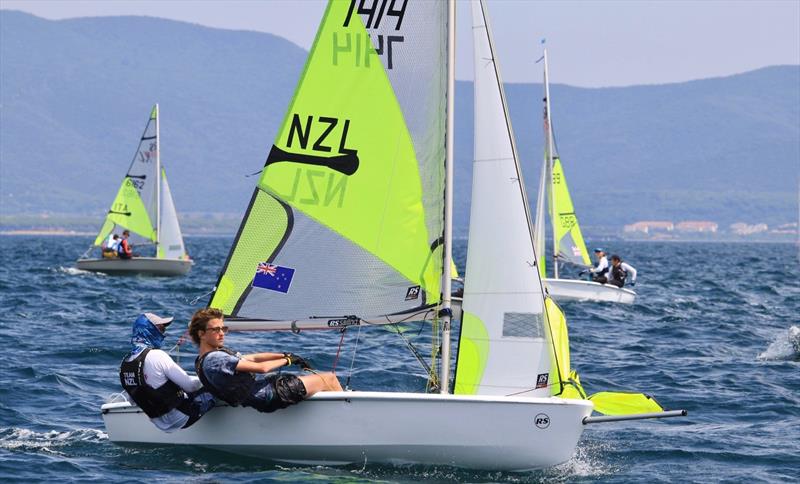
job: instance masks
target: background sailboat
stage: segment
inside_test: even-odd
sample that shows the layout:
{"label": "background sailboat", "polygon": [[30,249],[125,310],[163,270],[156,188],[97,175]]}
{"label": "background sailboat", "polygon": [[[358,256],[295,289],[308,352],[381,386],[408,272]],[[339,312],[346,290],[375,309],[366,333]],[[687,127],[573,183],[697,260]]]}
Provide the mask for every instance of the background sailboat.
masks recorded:
{"label": "background sailboat", "polygon": [[[183,275],[189,272],[193,263],[186,253],[176,211],[160,156],[159,121],[159,107],[157,103],[152,109],[136,153],[119,190],[109,210],[103,225],[92,246],[76,263],[77,269],[115,274],[145,274],[165,276]],[[90,258],[90,254],[95,251],[114,233],[121,235],[123,230],[128,230],[131,234],[129,241],[135,248],[136,252],[151,252],[155,256],[139,256],[131,259],[105,258]]]}
{"label": "background sailboat", "polygon": [[[545,48],[543,57],[544,65],[544,114],[543,118],[545,142],[545,154],[541,173],[535,220],[536,232],[536,247],[539,258],[539,270],[549,294],[558,301],[576,300],[616,302],[630,304],[634,302],[636,294],[633,290],[585,280],[561,279],[559,263],[583,268],[590,267],[591,263],[569,192],[564,172],[555,142],[551,117],[547,50]],[[548,205],[550,222],[553,233],[553,249],[552,253],[553,278],[546,278],[545,224],[546,226],[545,204]]]}

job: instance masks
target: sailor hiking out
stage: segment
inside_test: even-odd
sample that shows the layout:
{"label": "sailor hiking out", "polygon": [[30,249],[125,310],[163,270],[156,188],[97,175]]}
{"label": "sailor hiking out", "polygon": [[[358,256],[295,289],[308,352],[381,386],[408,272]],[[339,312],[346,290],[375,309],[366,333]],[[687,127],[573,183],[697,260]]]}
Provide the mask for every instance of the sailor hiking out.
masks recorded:
{"label": "sailor hiking out", "polygon": [[[196,372],[204,385],[214,396],[230,405],[252,407],[261,412],[271,412],[295,404],[320,391],[343,391],[335,374],[328,372],[314,372],[303,358],[291,353],[259,353],[243,355],[223,346],[228,327],[224,325],[222,312],[213,308],[198,310],[193,316],[189,328],[190,337],[199,347],[199,355],[195,363]],[[275,373],[274,369],[294,365],[313,373],[301,376],[285,373]],[[266,374],[265,378],[258,378],[255,374]]]}
{"label": "sailor hiking out", "polygon": [[635,286],[636,282],[637,272],[635,268],[629,264],[621,260],[621,258],[617,255],[611,255],[611,266],[608,271],[608,284],[611,284],[621,288],[625,285],[627,277],[630,276],[630,285]]}

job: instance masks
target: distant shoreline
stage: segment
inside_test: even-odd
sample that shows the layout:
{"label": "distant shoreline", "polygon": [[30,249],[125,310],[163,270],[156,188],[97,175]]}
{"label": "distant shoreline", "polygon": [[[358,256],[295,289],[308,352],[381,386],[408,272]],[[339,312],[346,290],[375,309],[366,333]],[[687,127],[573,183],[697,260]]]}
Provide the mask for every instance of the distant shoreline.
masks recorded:
{"label": "distant shoreline", "polygon": [[27,230],[0,230],[0,235],[37,235],[60,236],[90,236],[95,235],[94,233],[69,230],[37,230],[33,229]]}

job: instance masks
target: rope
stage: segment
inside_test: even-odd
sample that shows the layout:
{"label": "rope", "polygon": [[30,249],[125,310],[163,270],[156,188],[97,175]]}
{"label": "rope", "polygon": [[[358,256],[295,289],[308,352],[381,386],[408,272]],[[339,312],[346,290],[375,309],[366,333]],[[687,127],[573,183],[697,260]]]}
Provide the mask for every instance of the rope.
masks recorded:
{"label": "rope", "polygon": [[333,363],[332,372],[335,373],[342,346],[347,327],[344,327],[341,331],[341,336],[336,355]]}
{"label": "rope", "polygon": [[215,286],[214,288],[207,292],[189,301],[189,305],[195,305],[200,299],[205,297],[213,293],[217,289]]}
{"label": "rope", "polygon": [[355,343],[351,359],[350,367],[348,371],[348,375],[345,384],[345,390],[350,390],[350,381],[352,373],[354,366],[354,362],[357,351],[357,349],[360,339],[361,325],[359,325]]}

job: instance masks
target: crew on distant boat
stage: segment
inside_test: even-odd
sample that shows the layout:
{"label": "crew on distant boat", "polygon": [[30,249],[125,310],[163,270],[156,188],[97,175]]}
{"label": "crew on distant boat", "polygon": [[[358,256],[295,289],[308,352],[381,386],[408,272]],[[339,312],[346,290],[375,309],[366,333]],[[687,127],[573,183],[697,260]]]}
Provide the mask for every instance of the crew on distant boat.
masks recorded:
{"label": "crew on distant boat", "polygon": [[202,388],[202,384],[198,378],[187,374],[167,353],[160,349],[164,339],[164,332],[174,318],[163,318],[151,313],[145,313],[138,316],[133,325],[131,340],[131,352],[124,358],[120,368],[120,382],[130,397],[144,412],[155,426],[166,433],[189,427],[214,406],[213,396]]}
{"label": "crew on distant boat", "polygon": [[631,279],[630,286],[635,286],[636,282],[637,272],[635,268],[629,264],[622,261],[618,255],[611,255],[611,266],[608,272],[608,284],[611,284],[621,288],[625,285],[626,279],[629,275]]}
{"label": "crew on distant boat", "polygon": [[103,243],[102,250],[102,254],[104,258],[112,258],[117,256],[117,253],[120,242],[120,236],[117,234],[109,234],[107,240]]}
{"label": "crew on distant boat", "polygon": [[595,248],[594,253],[597,260],[597,264],[593,268],[581,271],[579,274],[581,276],[589,272],[592,281],[602,283],[608,282],[609,263],[603,248]]}
{"label": "crew on distant boat", "polygon": [[133,256],[132,248],[128,242],[128,240],[130,233],[127,229],[123,231],[122,239],[119,243],[118,247],[117,252],[118,257],[122,259],[131,259]]}
{"label": "crew on distant boat", "polygon": [[[195,364],[196,371],[204,386],[216,397],[233,406],[252,407],[261,412],[271,412],[295,404],[320,391],[342,391],[342,387],[334,373],[328,372],[313,372],[304,359],[291,353],[260,353],[243,355],[224,347],[224,338],[229,328],[223,324],[223,312],[213,308],[198,310],[193,316],[189,326],[189,333],[192,339],[199,347],[199,354]],[[296,365],[314,374],[299,376],[281,373],[271,373],[279,367]],[[255,378],[257,373],[267,373],[266,378]]]}

